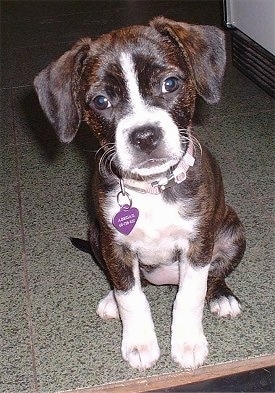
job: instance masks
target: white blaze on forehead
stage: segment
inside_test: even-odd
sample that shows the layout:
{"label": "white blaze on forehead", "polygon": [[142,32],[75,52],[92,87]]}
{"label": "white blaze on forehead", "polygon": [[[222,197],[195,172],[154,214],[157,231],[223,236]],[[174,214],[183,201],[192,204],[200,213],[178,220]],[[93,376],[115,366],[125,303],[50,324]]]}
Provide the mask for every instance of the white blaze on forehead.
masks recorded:
{"label": "white blaze on forehead", "polygon": [[[182,154],[179,130],[171,115],[166,109],[150,105],[144,101],[140,91],[138,76],[133,57],[130,53],[122,52],[119,59],[128,95],[128,104],[131,110],[126,112],[124,116],[118,122],[116,130],[116,147],[118,159],[123,170],[129,170],[142,176],[150,175],[167,171],[172,166],[178,162]],[[138,168],[139,162],[138,158],[139,152],[129,141],[129,136],[134,129],[139,127],[146,126],[156,126],[160,128],[163,134],[162,147],[166,152],[163,153],[163,158],[168,160],[162,165],[156,163],[156,167],[146,168]]]}
{"label": "white blaze on forehead", "polygon": [[120,57],[120,61],[124,78],[127,88],[130,103],[134,112],[139,112],[143,110],[145,105],[140,93],[137,74],[135,69],[135,65],[131,54],[127,53],[122,53]]}

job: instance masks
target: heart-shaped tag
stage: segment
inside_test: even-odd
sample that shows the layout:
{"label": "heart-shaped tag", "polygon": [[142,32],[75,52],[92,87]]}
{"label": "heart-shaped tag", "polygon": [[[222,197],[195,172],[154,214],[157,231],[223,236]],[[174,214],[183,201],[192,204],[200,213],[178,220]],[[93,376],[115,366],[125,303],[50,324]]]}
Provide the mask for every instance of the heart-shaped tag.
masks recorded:
{"label": "heart-shaped tag", "polygon": [[137,208],[131,207],[128,205],[123,205],[120,210],[113,218],[112,222],[116,229],[121,233],[128,236],[134,227],[138,219],[139,215],[139,211]]}

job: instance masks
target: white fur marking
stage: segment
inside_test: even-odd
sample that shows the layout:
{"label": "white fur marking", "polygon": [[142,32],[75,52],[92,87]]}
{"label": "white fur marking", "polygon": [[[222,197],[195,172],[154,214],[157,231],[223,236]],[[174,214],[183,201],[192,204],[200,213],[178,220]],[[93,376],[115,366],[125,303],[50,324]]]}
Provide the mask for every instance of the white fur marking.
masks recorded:
{"label": "white fur marking", "polygon": [[221,298],[214,300],[210,302],[210,311],[215,314],[216,314],[220,317],[229,317],[233,318],[237,316],[241,313],[241,307],[239,303],[235,297],[231,296],[227,297],[223,296]]}
{"label": "white fur marking", "polygon": [[135,285],[131,290],[125,293],[121,291],[115,291],[115,294],[123,327],[123,332],[122,345],[121,349],[123,358],[134,368],[141,370],[144,370],[154,365],[160,356],[160,352],[156,336],[148,302],[140,287],[138,265],[137,261],[134,267]]}
{"label": "white fur marking", "polygon": [[128,92],[133,111],[134,112],[139,112],[139,113],[143,111],[145,105],[142,98],[140,94],[139,88],[136,71],[135,70],[135,65],[131,56],[129,53],[122,53],[120,57],[120,61]]}
{"label": "white fur marking", "polygon": [[[171,256],[176,248],[185,253],[189,245],[189,239],[195,235],[197,219],[186,219],[179,214],[177,206],[164,201],[161,195],[142,194],[132,190],[130,192],[134,208],[135,207],[139,209],[139,217],[133,230],[127,237],[116,230],[115,242],[122,243],[131,248],[132,251],[137,254],[142,263],[150,265],[154,264],[165,265],[169,265],[172,263]],[[105,212],[108,213],[106,220],[111,224],[113,216],[117,213],[118,209],[116,198],[116,193],[110,193],[106,201],[106,207]],[[171,265],[171,274],[174,278],[177,274],[177,284],[178,282],[178,267]],[[184,206],[181,206],[181,210],[184,211]],[[167,278],[164,272],[164,280]],[[157,279],[161,282],[161,276]]]}
{"label": "white fur marking", "polygon": [[[139,87],[137,74],[135,69],[135,65],[130,54],[126,53],[122,53],[120,57],[121,66],[127,89],[129,100],[131,110],[118,122],[116,133],[116,149],[118,157],[123,169],[131,171],[142,176],[152,175],[165,172],[179,161],[182,156],[182,152],[179,131],[177,126],[168,112],[163,109],[147,105],[141,95]],[[163,157],[167,162],[160,164],[156,164],[156,167],[146,168],[141,168],[137,166],[135,160],[137,151],[129,143],[129,134],[133,129],[147,125],[158,125],[163,131],[163,143],[168,153]]]}
{"label": "white fur marking", "polygon": [[99,303],[97,310],[97,314],[103,319],[107,320],[108,319],[119,319],[119,314],[117,305],[116,300],[115,300],[113,291],[110,291]]}
{"label": "white fur marking", "polygon": [[208,354],[208,346],[207,341],[203,332],[202,319],[204,304],[207,286],[207,281],[209,266],[201,268],[194,268],[187,262],[180,264],[180,283],[179,290],[174,303],[172,327],[171,350],[173,360],[180,364],[182,368],[193,369],[202,365]]}

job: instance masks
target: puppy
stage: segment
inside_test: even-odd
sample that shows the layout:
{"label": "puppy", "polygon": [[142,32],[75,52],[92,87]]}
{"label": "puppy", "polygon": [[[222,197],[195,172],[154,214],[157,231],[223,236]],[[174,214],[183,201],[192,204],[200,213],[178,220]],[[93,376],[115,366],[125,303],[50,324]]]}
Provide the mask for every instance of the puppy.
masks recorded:
{"label": "puppy", "polygon": [[41,72],[35,79],[34,84],[42,107],[62,142],[72,142],[81,121],[85,121],[100,143],[98,169],[95,177],[94,192],[97,218],[90,231],[91,246],[96,259],[106,267],[113,289],[99,304],[98,313],[102,318],[121,318],[123,330],[121,351],[123,358],[134,368],[145,369],[154,365],[160,356],[160,352],[148,302],[142,289],[141,277],[156,285],[174,284],[179,286],[173,307],[171,334],[171,357],[183,368],[195,368],[202,365],[208,353],[208,345],[202,327],[203,308],[206,299],[212,312],[222,317],[234,317],[240,313],[240,303],[225,283],[225,278],[233,271],[242,258],[245,248],[244,229],[233,209],[225,203],[221,174],[217,163],[208,150],[197,141],[192,130],[192,119],[198,94],[209,104],[219,101],[225,62],[224,35],[217,27],[191,25],[157,17],[147,26],[131,26],[106,34],[95,40],[88,38],[78,41],[71,49]]}

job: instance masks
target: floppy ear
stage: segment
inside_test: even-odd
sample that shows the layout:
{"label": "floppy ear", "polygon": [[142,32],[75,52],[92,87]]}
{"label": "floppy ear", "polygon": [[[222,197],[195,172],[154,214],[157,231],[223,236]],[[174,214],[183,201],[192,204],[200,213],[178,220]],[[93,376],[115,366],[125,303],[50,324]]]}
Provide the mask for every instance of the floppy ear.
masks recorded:
{"label": "floppy ear", "polygon": [[213,26],[190,25],[182,22],[177,22],[161,17],[157,17],[150,22],[150,25],[163,34],[169,37],[179,48],[188,62],[192,72],[198,94],[202,96],[208,103],[215,103],[219,101],[221,92],[221,85],[225,67],[226,58],[224,34],[221,30]]}
{"label": "floppy ear", "polygon": [[91,39],[83,39],[76,43],[71,50],[64,53],[57,61],[52,63],[38,74],[34,80],[34,85],[42,108],[52,125],[56,131],[59,138],[62,142],[71,142],[75,136],[80,124],[82,115],[80,106],[78,102],[79,84],[83,69],[84,63],[90,49]]}

